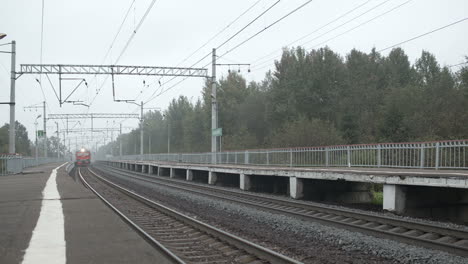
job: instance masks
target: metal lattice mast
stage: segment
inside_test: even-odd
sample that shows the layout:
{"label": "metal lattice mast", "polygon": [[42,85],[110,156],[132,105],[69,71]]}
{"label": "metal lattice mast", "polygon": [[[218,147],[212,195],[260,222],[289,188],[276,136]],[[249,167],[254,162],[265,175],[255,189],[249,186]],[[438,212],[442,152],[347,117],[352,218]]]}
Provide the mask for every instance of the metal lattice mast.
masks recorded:
{"label": "metal lattice mast", "polygon": [[50,114],[48,118],[49,119],[83,119],[92,118],[107,119],[111,119],[113,118],[118,119],[139,118],[139,114],[118,113],[85,113],[83,114]]}

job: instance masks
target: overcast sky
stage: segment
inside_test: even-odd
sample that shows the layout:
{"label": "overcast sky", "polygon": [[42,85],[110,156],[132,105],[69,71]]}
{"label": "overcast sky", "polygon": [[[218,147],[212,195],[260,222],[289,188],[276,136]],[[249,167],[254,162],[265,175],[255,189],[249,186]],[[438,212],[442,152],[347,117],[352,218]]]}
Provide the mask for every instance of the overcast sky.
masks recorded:
{"label": "overcast sky", "polygon": [[[240,68],[248,81],[260,81],[281,53],[279,49],[310,33],[306,38],[294,43],[293,46],[302,45],[309,49],[327,46],[344,56],[354,48],[368,53],[373,47],[379,50],[456,21],[468,17],[468,0],[314,0],[306,6],[220,59],[218,63],[252,63],[252,72],[248,73],[246,68]],[[155,66],[190,66],[206,55],[272,5],[279,0],[239,0],[235,1],[219,0],[157,0],[117,64]],[[153,0],[44,0],[44,15],[42,64],[114,64]],[[60,108],[52,87],[44,75],[41,79],[43,93],[35,79],[41,77],[34,75],[23,75],[16,82],[16,119],[26,126],[32,139],[34,135],[34,120],[41,111],[24,111],[24,107],[41,103],[46,98],[48,113],[139,113],[136,105],[113,102],[110,78],[83,75],[89,85],[80,87],[70,100],[80,100],[88,104],[96,97],[90,108],[65,104]],[[42,0],[2,0],[0,11],[0,33],[9,34],[0,44],[17,40],[17,71],[20,64],[40,63],[41,51],[41,34]],[[442,65],[451,65],[463,62],[468,53],[468,19],[459,24],[402,45],[413,63],[420,55],[423,49],[434,54]],[[170,81],[170,77],[161,78],[162,88],[158,83],[159,78],[118,76],[115,78],[116,98],[123,99],[148,100],[153,93],[165,90],[178,82],[181,78]],[[219,56],[307,1],[303,0],[281,0],[271,10],[218,50]],[[184,94],[194,101],[199,97],[204,80],[200,78],[192,78],[184,81],[152,100],[144,107],[165,109],[173,98]],[[0,52],[0,101],[9,101],[10,91],[10,55]],[[0,124],[9,122],[9,106],[0,104]],[[99,120],[94,123],[95,127],[118,126],[119,120]],[[69,93],[77,85],[77,81],[63,81],[63,94]],[[191,57],[186,58],[220,31],[219,35]],[[111,49],[111,44],[128,10],[128,16]],[[137,127],[137,120],[126,120],[123,127]],[[49,120],[48,133],[56,132],[54,120]],[[217,70],[219,78],[227,74],[228,68],[221,67]],[[50,79],[56,90],[58,86],[58,77],[51,74]],[[90,121],[83,120],[74,127],[90,127]],[[201,67],[210,63],[211,55],[195,66]],[[229,24],[250,7],[253,7],[234,23]],[[11,46],[1,46],[0,50],[9,50]],[[64,122],[59,121],[60,128],[64,128]],[[144,88],[143,81],[150,86]],[[382,51],[385,56],[390,50]],[[346,13],[344,17],[336,19]]]}

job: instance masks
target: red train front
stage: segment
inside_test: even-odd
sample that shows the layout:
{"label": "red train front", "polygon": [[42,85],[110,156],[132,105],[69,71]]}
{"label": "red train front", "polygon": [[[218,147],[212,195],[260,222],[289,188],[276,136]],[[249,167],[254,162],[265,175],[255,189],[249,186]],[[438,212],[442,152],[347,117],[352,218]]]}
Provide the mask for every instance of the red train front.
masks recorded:
{"label": "red train front", "polygon": [[77,151],[75,155],[75,166],[88,166],[91,162],[91,155],[90,151],[85,149],[80,149],[82,150]]}

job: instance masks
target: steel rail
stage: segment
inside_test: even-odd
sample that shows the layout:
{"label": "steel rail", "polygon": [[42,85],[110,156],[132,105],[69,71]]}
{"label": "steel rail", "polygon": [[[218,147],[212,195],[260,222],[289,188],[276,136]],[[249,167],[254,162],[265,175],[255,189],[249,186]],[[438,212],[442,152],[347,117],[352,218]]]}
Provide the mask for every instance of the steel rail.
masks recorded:
{"label": "steel rail", "polygon": [[161,244],[160,242],[155,239],[145,231],[129,218],[122,212],[114,206],[90,185],[84,178],[81,172],[81,168],[79,167],[78,172],[80,179],[87,188],[89,189],[97,196],[110,208],[116,213],[140,235],[148,242],[154,247],[161,252],[168,258],[175,262],[175,263],[184,264],[186,263]]}
{"label": "steel rail", "polygon": [[125,188],[106,179],[100,176],[92,170],[88,169],[89,172],[93,174],[100,180],[130,197],[143,203],[169,216],[181,221],[187,225],[213,236],[237,248],[245,251],[261,259],[269,261],[271,263],[280,263],[299,264],[300,262],[285,256],[239,237],[212,226],[211,226],[200,221],[184,215],[174,210]]}
{"label": "steel rail", "polygon": [[[305,219],[317,221],[322,223],[369,234],[379,237],[384,237],[414,245],[421,245],[425,247],[441,250],[463,256],[468,256],[468,232],[460,230],[435,225],[427,223],[420,223],[387,216],[380,216],[373,214],[361,212],[343,208],[334,208],[323,205],[314,204],[297,201],[287,201],[277,198],[260,196],[253,194],[236,192],[209,186],[202,186],[198,184],[189,183],[178,180],[149,176],[148,174],[136,172],[131,172],[107,166],[105,166],[115,172],[143,181],[173,188],[229,201],[233,201],[258,208]],[[141,175],[146,178],[151,178],[151,180],[136,177],[131,174],[136,174]],[[216,194],[207,193],[206,191],[220,193]],[[165,182],[177,183],[175,184],[160,183]],[[184,185],[185,187],[177,186],[177,185]]]}

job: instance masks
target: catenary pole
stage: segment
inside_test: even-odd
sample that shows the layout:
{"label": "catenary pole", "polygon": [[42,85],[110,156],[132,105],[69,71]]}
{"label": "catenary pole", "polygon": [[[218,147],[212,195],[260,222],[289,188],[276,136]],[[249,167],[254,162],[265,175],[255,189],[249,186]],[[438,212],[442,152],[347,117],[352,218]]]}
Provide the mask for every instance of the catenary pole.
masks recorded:
{"label": "catenary pole", "polygon": [[9,140],[9,152],[14,154],[15,152],[16,154],[15,135],[15,92],[16,72],[16,68],[15,70],[16,62],[16,42],[14,39],[11,44],[12,45],[11,58],[11,71],[10,94],[10,117]]}
{"label": "catenary pole", "polygon": [[44,144],[44,156],[46,159],[47,155],[47,139],[46,124],[47,120],[46,111],[46,103],[47,102],[43,101],[43,126]]}
{"label": "catenary pole", "polygon": [[56,123],[57,132],[56,130],[57,136],[57,158],[60,158],[60,141],[59,130],[59,126],[58,122],[54,122]]}
{"label": "catenary pole", "polygon": [[212,116],[211,129],[212,127],[211,136],[211,145],[212,159],[212,163],[216,163],[217,140],[217,139],[215,135],[213,135],[213,131],[217,128],[217,97],[216,76],[216,50],[217,49],[213,48],[212,55],[212,94],[211,92],[212,107],[211,112]]}
{"label": "catenary pole", "polygon": [[37,117],[36,120],[34,124],[35,124],[35,153],[36,167],[38,164],[38,147],[37,132],[37,124],[38,126]]}
{"label": "catenary pole", "polygon": [[122,125],[120,122],[120,126],[119,141],[119,155],[121,159],[122,156]]}
{"label": "catenary pole", "polygon": [[168,134],[167,149],[167,153],[170,153],[170,146],[171,130],[171,124],[168,118]]}
{"label": "catenary pole", "polygon": [[149,139],[148,146],[148,154],[151,154],[151,136],[149,133],[148,138]]}
{"label": "catenary pole", "polygon": [[141,101],[141,109],[140,126],[140,155],[143,155],[144,153],[143,149],[144,145],[143,144],[144,139],[143,135],[144,137],[143,128],[143,101]]}

